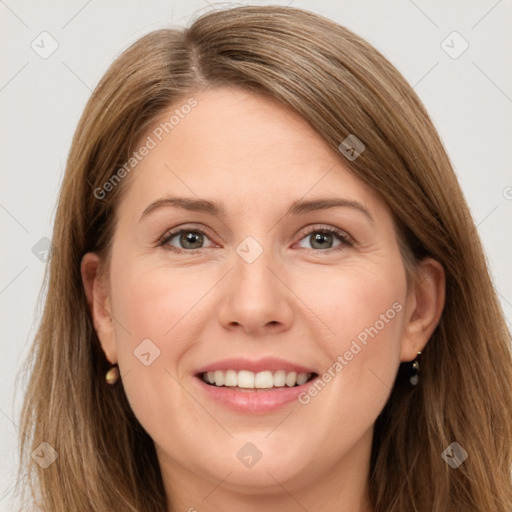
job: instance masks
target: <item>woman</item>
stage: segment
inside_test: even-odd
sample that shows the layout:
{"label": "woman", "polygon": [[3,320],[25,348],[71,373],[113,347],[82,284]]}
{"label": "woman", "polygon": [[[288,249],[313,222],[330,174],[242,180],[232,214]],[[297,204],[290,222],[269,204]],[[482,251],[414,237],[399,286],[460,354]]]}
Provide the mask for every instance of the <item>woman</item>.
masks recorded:
{"label": "woman", "polygon": [[512,510],[512,365],[509,334],[492,285],[477,232],[444,148],[420,100],[397,70],[380,53],[352,32],[318,15],[290,7],[239,7],[204,15],[185,30],[158,30],[139,39],[112,64],[89,100],[74,137],[56,215],[44,316],[31,353],[31,376],[20,426],[34,435],[21,441],[21,461],[30,476],[32,497],[44,511],[161,511],[304,510],[376,512],[507,511]]}

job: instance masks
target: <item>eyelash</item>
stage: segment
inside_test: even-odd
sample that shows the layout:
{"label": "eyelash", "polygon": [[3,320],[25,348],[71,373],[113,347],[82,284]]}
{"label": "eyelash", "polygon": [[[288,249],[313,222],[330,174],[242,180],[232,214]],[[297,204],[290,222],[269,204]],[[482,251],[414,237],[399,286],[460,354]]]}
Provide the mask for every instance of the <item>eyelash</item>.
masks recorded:
{"label": "eyelash", "polygon": [[[341,243],[340,245],[327,249],[309,249],[314,252],[318,253],[329,253],[341,250],[345,246],[353,246],[354,243],[350,237],[343,231],[337,228],[331,226],[322,225],[322,226],[313,228],[306,232],[301,234],[300,241],[313,233],[331,234],[337,236]],[[179,254],[195,254],[199,252],[204,248],[186,250],[177,248],[166,244],[177,235],[184,232],[200,233],[209,238],[210,238],[207,232],[203,228],[197,227],[193,228],[181,228],[169,231],[161,238],[157,245],[162,247],[166,250],[169,250]]]}

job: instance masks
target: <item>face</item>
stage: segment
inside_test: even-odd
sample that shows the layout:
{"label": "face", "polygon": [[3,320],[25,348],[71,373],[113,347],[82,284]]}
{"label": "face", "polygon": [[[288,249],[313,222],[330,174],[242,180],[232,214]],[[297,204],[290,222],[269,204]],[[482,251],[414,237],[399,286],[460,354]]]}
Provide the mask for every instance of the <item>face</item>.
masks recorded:
{"label": "face", "polygon": [[[420,348],[410,328],[413,310],[419,303],[409,292],[391,212],[379,195],[347,170],[343,154],[332,151],[301,117],[269,100],[231,88],[217,88],[193,95],[198,104],[161,140],[147,132],[157,143],[133,170],[118,209],[104,305],[110,315],[95,312],[95,326],[108,359],[119,364],[123,385],[134,413],[154,441],[163,471],[172,474],[187,473],[216,482],[230,472],[228,485],[259,489],[269,485],[269,475],[293,488],[350,463],[368,460],[374,422],[388,399],[400,361],[411,360]],[[281,368],[286,378],[295,366],[314,378],[296,388],[284,384],[267,391],[237,390],[210,386],[196,375],[203,369],[233,370],[241,385],[250,385],[237,373],[240,369],[264,371],[251,363],[275,357],[282,361],[262,361],[273,377]],[[169,198],[214,202],[222,211],[184,208]],[[164,114],[158,122],[169,119],[177,105]],[[230,357],[241,361],[218,363]],[[322,201],[339,202],[327,207]],[[212,376],[227,379],[227,373]]]}

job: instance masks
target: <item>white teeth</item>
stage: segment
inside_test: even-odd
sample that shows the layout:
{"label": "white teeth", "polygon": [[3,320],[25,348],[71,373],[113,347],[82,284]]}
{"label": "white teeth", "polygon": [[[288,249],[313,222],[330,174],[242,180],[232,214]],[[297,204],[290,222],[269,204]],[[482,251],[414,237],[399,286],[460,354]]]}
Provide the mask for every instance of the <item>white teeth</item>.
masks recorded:
{"label": "white teeth", "polygon": [[295,372],[291,372],[286,375],[286,385],[290,387],[292,386],[296,383],[297,377],[297,373]]}
{"label": "white teeth", "polygon": [[252,372],[244,370],[240,370],[238,373],[237,378],[237,383],[238,387],[243,388],[254,388],[255,386],[255,374]]}
{"label": "white teeth", "polygon": [[224,384],[226,386],[237,386],[237,372],[233,370],[229,370],[225,373],[225,377]]}
{"label": "white teeth", "polygon": [[286,373],[284,370],[280,370],[274,373],[274,387],[281,387],[285,386],[286,382]]}
{"label": "white teeth", "polygon": [[257,388],[269,388],[273,387],[274,383],[273,374],[269,371],[262,371],[264,372],[260,372],[255,375],[254,386]]}
{"label": "white teeth", "polygon": [[223,386],[253,389],[269,389],[273,387],[282,387],[286,386],[291,387],[305,384],[311,377],[313,373],[298,373],[293,371],[288,373],[284,370],[273,371],[264,371],[255,373],[247,370],[239,370],[241,371],[229,370],[225,371],[219,370],[212,372],[203,373],[203,380],[216,386]]}
{"label": "white teeth", "polygon": [[308,379],[307,374],[303,373],[297,375],[297,382],[296,380],[297,385],[302,385],[306,383]]}
{"label": "white teeth", "polygon": [[214,372],[215,384],[216,386],[220,386],[224,385],[224,374],[222,371],[218,371],[218,370]]}

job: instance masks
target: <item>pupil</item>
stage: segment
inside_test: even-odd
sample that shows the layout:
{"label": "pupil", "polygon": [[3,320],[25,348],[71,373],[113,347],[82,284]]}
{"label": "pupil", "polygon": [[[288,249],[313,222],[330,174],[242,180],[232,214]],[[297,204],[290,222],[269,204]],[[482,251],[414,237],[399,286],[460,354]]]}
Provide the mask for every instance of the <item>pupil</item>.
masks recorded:
{"label": "pupil", "polygon": [[[192,244],[193,244],[195,240],[197,243],[197,239],[201,240],[201,234],[193,232],[189,232],[184,235],[186,236],[182,236],[182,242],[185,242],[185,247],[187,247],[187,244],[191,243]],[[195,248],[197,247],[193,247],[191,248]]]}
{"label": "pupil", "polygon": [[329,241],[332,236],[331,234],[325,233],[317,233],[314,237],[313,246],[318,242],[322,242]]}

